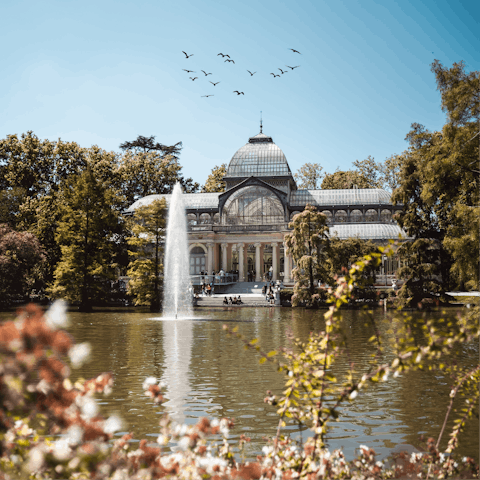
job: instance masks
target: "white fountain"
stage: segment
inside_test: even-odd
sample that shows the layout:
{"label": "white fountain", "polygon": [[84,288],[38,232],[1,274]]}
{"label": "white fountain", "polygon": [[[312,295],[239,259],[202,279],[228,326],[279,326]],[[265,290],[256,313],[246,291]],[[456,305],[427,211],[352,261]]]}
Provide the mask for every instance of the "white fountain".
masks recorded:
{"label": "white fountain", "polygon": [[171,199],[168,212],[167,230],[165,256],[164,285],[163,318],[178,319],[192,318],[192,301],[191,286],[189,270],[189,258],[187,236],[187,227],[185,211],[182,192],[180,184],[176,182]]}

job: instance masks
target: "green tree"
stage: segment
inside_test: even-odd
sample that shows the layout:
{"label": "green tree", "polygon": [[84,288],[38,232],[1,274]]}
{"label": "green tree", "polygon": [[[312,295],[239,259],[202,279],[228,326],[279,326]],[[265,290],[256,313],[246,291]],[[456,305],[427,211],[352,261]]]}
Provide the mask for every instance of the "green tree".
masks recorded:
{"label": "green tree", "polygon": [[149,205],[142,206],[137,209],[130,224],[132,235],[127,238],[128,245],[134,249],[128,251],[132,258],[127,273],[130,278],[128,286],[129,294],[134,295],[136,305],[150,304],[150,311],[158,311],[161,305],[162,284],[160,275],[163,271],[163,246],[165,235],[167,208],[165,199],[155,200]]}
{"label": "green tree", "polygon": [[397,216],[397,221],[411,239],[400,246],[398,250],[400,258],[404,260],[404,265],[399,269],[398,274],[405,281],[397,295],[405,306],[416,306],[422,299],[439,295],[450,287],[448,273],[451,259],[442,244],[444,233],[440,227],[434,206],[424,198],[424,186],[426,182],[425,157],[432,145],[439,140],[439,136],[428,132],[422,125],[412,124],[412,130],[407,136],[411,144],[411,148],[406,156],[402,169],[399,187],[393,192],[392,199],[393,203],[403,203],[403,209]]}
{"label": "green tree", "polygon": [[[328,261],[330,269],[330,277],[333,278],[337,275],[344,273],[350,269],[353,264],[360,260],[365,256],[375,252],[378,253],[378,249],[374,242],[370,240],[366,240],[356,237],[344,239],[335,236],[330,239],[330,245]],[[371,263],[366,266],[358,276],[364,285],[372,285],[375,279],[375,266]]]}
{"label": "green tree", "polygon": [[307,205],[303,211],[295,215],[288,226],[294,230],[285,236],[285,240],[288,254],[292,255],[296,266],[292,271],[295,282],[291,305],[298,306],[302,301],[309,305],[316,305],[320,298],[315,286],[315,281],[326,283],[331,281],[328,265],[328,259],[330,244],[328,235],[329,229],[327,225],[327,220],[325,215],[317,211],[315,207]]}
{"label": "green tree", "polygon": [[356,171],[348,170],[350,171],[337,171],[332,174],[326,174],[322,182],[321,187],[323,189],[350,189],[355,187],[362,188],[376,188],[376,184],[372,182],[367,178],[360,173]]}
{"label": "green tree", "polygon": [[61,249],[62,258],[56,267],[54,275],[55,279],[54,284],[49,290],[53,297],[66,299],[70,301],[80,302],[80,310],[90,310],[94,302],[101,300],[105,297],[105,283],[113,278],[114,267],[112,259],[114,233],[118,223],[118,211],[114,210],[117,203],[114,191],[95,178],[92,169],[87,165],[85,171],[80,175],[66,182],[59,195],[59,221],[55,238]]}
{"label": "green tree", "polygon": [[360,161],[356,160],[352,163],[356,168],[357,172],[364,178],[369,180],[372,185],[375,185],[375,188],[383,188],[382,175],[382,163],[376,162],[374,158],[369,155],[366,159]]}
{"label": "green tree", "polygon": [[[449,69],[436,60],[432,65],[442,100],[442,108],[447,114],[447,121],[441,132],[430,132],[420,125],[414,124],[407,136],[410,146],[403,156],[399,187],[394,192],[391,200],[404,205],[398,220],[408,234],[416,239],[422,239],[422,246],[428,240],[434,245],[428,247],[427,259],[434,251],[439,255],[441,282],[444,288],[478,289],[480,268],[478,253],[480,223],[479,190],[479,172],[475,167],[479,161],[479,143],[478,139],[480,103],[480,72],[466,73],[463,62],[456,63]],[[416,256],[407,258],[412,269],[413,261],[423,261]],[[404,246],[405,256],[409,247]]]}
{"label": "green tree", "polygon": [[294,175],[298,188],[303,189],[309,189],[316,190],[320,188],[321,181],[326,174],[322,173],[323,168],[320,164],[316,163],[305,163]]}
{"label": "green tree", "polygon": [[226,174],[227,167],[226,163],[219,166],[215,166],[212,170],[210,175],[208,176],[204,186],[202,188],[202,192],[208,193],[219,192],[224,192],[226,188],[226,184],[223,180],[223,178]]}
{"label": "green tree", "polygon": [[45,255],[40,243],[36,237],[30,233],[26,232],[17,232],[5,224],[0,224],[0,305],[6,306],[15,298],[19,298],[23,299],[28,298],[32,288],[39,288],[39,282],[42,277],[45,260]]}

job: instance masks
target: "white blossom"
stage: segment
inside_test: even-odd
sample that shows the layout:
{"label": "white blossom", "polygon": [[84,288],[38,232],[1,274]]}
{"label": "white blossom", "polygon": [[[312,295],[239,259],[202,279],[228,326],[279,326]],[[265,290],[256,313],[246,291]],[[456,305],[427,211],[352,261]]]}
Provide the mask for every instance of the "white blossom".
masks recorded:
{"label": "white blossom", "polygon": [[75,445],[79,444],[82,440],[83,436],[83,429],[78,425],[71,425],[73,426],[69,427],[66,433],[66,437],[65,438],[70,445]]}
{"label": "white blossom", "polygon": [[63,328],[67,327],[69,322],[66,314],[67,312],[67,304],[62,300],[56,300],[51,306],[45,314],[46,320],[47,325],[52,329]]}
{"label": "white blossom", "polygon": [[53,447],[53,453],[56,458],[61,461],[69,458],[72,452],[72,451],[69,445],[68,439],[64,438],[62,438],[54,442]]}
{"label": "white blossom", "polygon": [[27,469],[31,472],[35,472],[39,470],[43,466],[44,460],[44,453],[40,447],[34,447],[29,453],[29,459],[27,465]]}
{"label": "white blossom", "polygon": [[190,445],[190,438],[186,436],[182,438],[178,443],[179,448],[180,448],[185,451],[188,450],[188,449]]}
{"label": "white blossom", "polygon": [[168,444],[169,440],[167,436],[162,434],[157,438],[157,443],[163,446],[166,446]]}
{"label": "white blossom", "polygon": [[354,390],[350,393],[349,398],[350,399],[352,400],[356,398],[358,394],[358,390]]}
{"label": "white blossom", "polygon": [[82,415],[86,418],[88,419],[93,417],[97,415],[98,411],[98,406],[95,400],[90,398],[85,398],[81,405]]}
{"label": "white blossom", "polygon": [[121,430],[122,426],[122,422],[121,418],[115,415],[112,415],[105,421],[104,430],[107,434],[116,432],[117,431]]}
{"label": "white blossom", "polygon": [[85,343],[78,344],[71,347],[68,353],[73,367],[76,368],[80,367],[87,359],[91,352],[91,345],[87,342],[83,342]]}

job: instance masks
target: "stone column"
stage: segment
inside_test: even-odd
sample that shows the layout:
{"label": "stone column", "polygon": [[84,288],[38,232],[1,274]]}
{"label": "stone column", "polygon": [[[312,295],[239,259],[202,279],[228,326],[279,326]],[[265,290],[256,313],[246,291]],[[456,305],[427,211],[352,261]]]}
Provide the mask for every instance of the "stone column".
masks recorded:
{"label": "stone column", "polygon": [[244,281],[244,246],[243,242],[238,244],[239,256],[239,281],[242,282]]}
{"label": "stone column", "polygon": [[213,272],[213,253],[214,255],[213,247],[213,243],[208,243],[207,245],[208,249],[207,260],[207,270],[209,275],[211,275]]}
{"label": "stone column", "polygon": [[272,261],[273,271],[272,280],[275,281],[278,279],[278,262],[277,253],[278,243],[273,242],[275,243],[270,244],[272,245]]}
{"label": "stone column", "polygon": [[254,246],[256,247],[255,260],[255,268],[256,272],[255,277],[255,281],[257,282],[261,281],[262,277],[261,278],[262,268],[262,264],[263,262],[261,258],[261,253],[260,248],[262,244],[260,243],[255,243]]}
{"label": "stone column", "polygon": [[222,250],[222,268],[224,271],[226,273],[228,269],[227,256],[227,249],[228,245],[227,243],[223,243],[221,244]]}

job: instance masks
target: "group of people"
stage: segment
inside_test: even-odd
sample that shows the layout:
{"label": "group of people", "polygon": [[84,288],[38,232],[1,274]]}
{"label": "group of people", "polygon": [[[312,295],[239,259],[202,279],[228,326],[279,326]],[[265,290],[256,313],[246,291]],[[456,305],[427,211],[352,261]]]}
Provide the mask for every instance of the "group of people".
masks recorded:
{"label": "group of people", "polygon": [[206,296],[204,295],[210,296],[213,294],[214,290],[214,284],[212,283],[204,283],[202,280],[201,287],[201,292],[202,296]]}
{"label": "group of people", "polygon": [[223,302],[224,305],[239,305],[243,303],[240,297],[240,295],[237,296],[239,297],[233,297],[235,298],[229,297],[228,300],[226,296],[225,295]]}
{"label": "group of people", "polygon": [[265,295],[265,300],[270,303],[273,304],[275,301],[275,292],[277,287],[275,285],[273,281],[268,282],[270,283],[265,283],[265,284],[262,288],[262,294]]}

